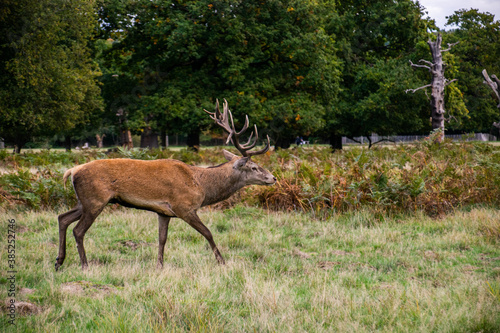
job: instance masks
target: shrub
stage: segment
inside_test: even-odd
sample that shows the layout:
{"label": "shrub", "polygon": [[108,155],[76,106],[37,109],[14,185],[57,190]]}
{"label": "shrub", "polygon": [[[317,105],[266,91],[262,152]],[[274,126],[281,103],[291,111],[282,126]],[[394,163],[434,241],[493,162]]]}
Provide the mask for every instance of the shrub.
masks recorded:
{"label": "shrub", "polygon": [[446,141],[439,145],[426,142],[413,145],[403,145],[393,148],[379,148],[370,150],[359,148],[355,148],[329,155],[324,155],[325,149],[312,149],[303,155],[281,153],[277,155],[273,171],[279,180],[275,187],[257,189],[261,205],[276,210],[299,210],[317,212],[328,210],[347,211],[367,206],[377,211],[397,213],[422,209],[430,215],[439,215],[461,206],[480,203],[496,205],[500,204],[500,150],[487,144],[470,143],[454,144]]}
{"label": "shrub", "polygon": [[28,208],[37,210],[42,209],[51,209],[63,206],[76,204],[76,199],[71,186],[65,187],[62,181],[62,173],[49,169],[39,169],[35,172],[25,169],[16,172],[5,174],[0,177],[0,185],[3,190],[7,204],[21,204]]}
{"label": "shrub", "polygon": [[[500,148],[484,143],[452,143],[448,141],[438,144],[429,140],[409,145],[402,145],[369,149],[354,147],[332,154],[328,148],[318,147],[281,150],[254,157],[255,161],[272,172],[279,179],[275,187],[255,186],[240,192],[241,201],[251,204],[258,204],[268,209],[288,211],[307,211],[318,217],[327,217],[336,212],[354,211],[364,207],[379,213],[389,213],[396,214],[421,210],[432,216],[437,216],[459,207],[476,204],[500,206]],[[1,156],[3,163],[15,171],[0,176],[1,195],[9,202],[37,209],[48,208],[73,204],[75,200],[72,187],[64,188],[62,181],[62,172],[56,171],[94,159],[124,157],[145,159],[166,158],[178,159],[190,164],[215,165],[225,162],[221,148],[209,148],[196,153],[188,150],[118,150],[107,155],[98,152],[58,153],[43,151],[37,154],[29,153],[17,156]],[[232,203],[217,205],[222,208],[232,205]]]}

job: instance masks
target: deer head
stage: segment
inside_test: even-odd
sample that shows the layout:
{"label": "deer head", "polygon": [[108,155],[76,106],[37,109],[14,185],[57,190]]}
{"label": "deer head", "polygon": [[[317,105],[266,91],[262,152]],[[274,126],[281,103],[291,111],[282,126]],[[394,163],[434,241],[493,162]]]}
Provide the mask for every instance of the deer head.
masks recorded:
{"label": "deer head", "polygon": [[267,136],[267,142],[264,148],[257,151],[249,151],[255,147],[258,141],[258,132],[256,124],[248,140],[245,144],[240,144],[240,138],[249,127],[249,123],[248,114],[245,118],[245,123],[242,129],[238,132],[235,128],[233,117],[229,109],[227,100],[224,99],[223,110],[224,111],[220,112],[219,101],[216,101],[215,111],[211,112],[204,110],[224,131],[228,133],[228,137],[225,144],[232,142],[236,149],[244,156],[240,157],[225,150],[224,151],[225,158],[233,163],[233,168],[239,175],[246,185],[271,185],[276,182],[276,178],[268,171],[251,161],[251,156],[263,154],[269,150],[270,144],[269,136]]}

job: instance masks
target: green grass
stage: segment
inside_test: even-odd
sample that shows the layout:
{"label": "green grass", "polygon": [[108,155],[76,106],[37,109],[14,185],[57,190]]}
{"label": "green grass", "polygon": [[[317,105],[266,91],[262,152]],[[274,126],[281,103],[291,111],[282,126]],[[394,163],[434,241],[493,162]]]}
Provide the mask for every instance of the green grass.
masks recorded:
{"label": "green grass", "polygon": [[[17,300],[30,302],[39,307],[39,312],[29,315],[17,315],[15,329],[8,324],[5,312],[0,319],[0,331],[39,332],[159,332],[167,331],[222,332],[291,332],[496,332],[500,330],[500,215],[497,209],[479,207],[455,211],[439,219],[433,219],[422,213],[385,216],[366,209],[333,215],[327,219],[313,219],[310,214],[274,212],[238,205],[226,211],[205,210],[199,215],[213,233],[216,242],[227,263],[224,267],[218,265],[205,239],[181,220],[174,219],[170,226],[163,271],[155,268],[157,251],[157,223],[155,213],[108,207],[86,234],[85,243],[90,266],[87,271],[81,271],[71,226],[68,232],[67,260],[59,272],[53,271],[58,241],[56,216],[62,212],[32,211],[2,213],[2,234],[7,235],[7,219],[14,218],[17,224],[16,263]],[[7,300],[7,236],[0,250],[3,271],[0,280],[0,301]],[[29,295],[22,288],[34,289]]]}

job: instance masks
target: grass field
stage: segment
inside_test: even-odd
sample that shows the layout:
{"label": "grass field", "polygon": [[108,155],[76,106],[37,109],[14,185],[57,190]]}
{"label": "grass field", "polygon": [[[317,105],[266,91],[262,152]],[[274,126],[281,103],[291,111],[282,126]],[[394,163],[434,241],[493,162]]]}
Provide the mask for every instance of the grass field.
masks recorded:
{"label": "grass field", "polygon": [[68,229],[68,258],[59,272],[54,271],[58,240],[57,212],[45,211],[8,212],[2,216],[0,299],[4,303],[10,299],[8,292],[11,282],[7,273],[7,220],[16,220],[15,299],[24,302],[17,309],[15,327],[9,324],[8,308],[0,317],[0,331],[39,332],[156,332],[171,331],[214,332],[374,332],[498,332],[500,328],[500,215],[498,209],[482,207],[457,210],[438,219],[419,214],[382,216],[363,210],[334,215],[323,221],[305,213],[280,213],[238,205],[225,211],[204,209],[200,216],[213,233],[216,242],[227,263],[224,267],[218,265],[205,239],[181,220],[173,220],[170,226],[163,271],[156,269],[157,225],[155,213],[108,207],[86,234],[85,243],[90,266],[86,271],[81,271],[74,239]]}

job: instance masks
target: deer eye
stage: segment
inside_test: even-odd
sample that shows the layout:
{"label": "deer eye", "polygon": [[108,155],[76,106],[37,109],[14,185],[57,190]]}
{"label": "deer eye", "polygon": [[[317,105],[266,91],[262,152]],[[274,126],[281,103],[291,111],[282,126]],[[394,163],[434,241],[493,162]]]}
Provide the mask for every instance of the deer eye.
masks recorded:
{"label": "deer eye", "polygon": [[257,171],[258,170],[257,167],[252,167],[252,169],[251,167],[252,171]]}

